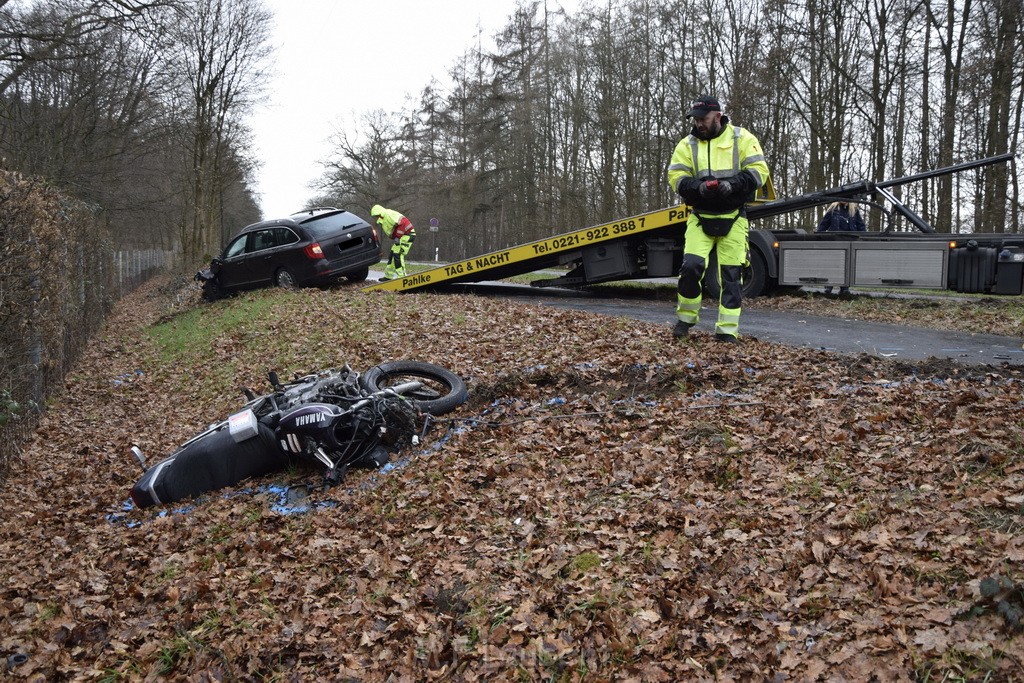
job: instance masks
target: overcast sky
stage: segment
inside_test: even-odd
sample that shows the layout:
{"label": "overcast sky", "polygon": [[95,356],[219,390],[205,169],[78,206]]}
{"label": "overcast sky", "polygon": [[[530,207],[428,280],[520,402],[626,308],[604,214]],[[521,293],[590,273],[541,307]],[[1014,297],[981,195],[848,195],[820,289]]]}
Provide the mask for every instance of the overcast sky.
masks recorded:
{"label": "overcast sky", "polygon": [[[447,87],[449,67],[477,40],[479,26],[486,47],[518,5],[515,0],[263,0],[276,16],[272,42],[276,49],[276,76],[268,85],[268,103],[259,107],[251,120],[257,143],[256,155],[262,163],[256,187],[265,218],[280,217],[302,209],[306,200],[318,193],[308,185],[322,173],[318,162],[329,154],[328,139],[334,130],[359,119],[360,113],[374,110],[401,111],[408,95],[416,98],[433,77]],[[577,4],[571,0],[559,3],[568,8]]]}

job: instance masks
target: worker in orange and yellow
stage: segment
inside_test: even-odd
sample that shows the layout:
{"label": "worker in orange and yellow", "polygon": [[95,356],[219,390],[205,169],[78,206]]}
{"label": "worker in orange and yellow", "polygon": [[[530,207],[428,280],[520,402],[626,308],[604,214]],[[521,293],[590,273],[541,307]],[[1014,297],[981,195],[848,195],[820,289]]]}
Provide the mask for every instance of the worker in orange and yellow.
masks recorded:
{"label": "worker in orange and yellow", "polygon": [[410,250],[415,237],[415,228],[409,219],[397,211],[385,208],[377,203],[372,207],[370,212],[386,236],[393,240],[389,258],[381,282],[407,276],[405,259]]}

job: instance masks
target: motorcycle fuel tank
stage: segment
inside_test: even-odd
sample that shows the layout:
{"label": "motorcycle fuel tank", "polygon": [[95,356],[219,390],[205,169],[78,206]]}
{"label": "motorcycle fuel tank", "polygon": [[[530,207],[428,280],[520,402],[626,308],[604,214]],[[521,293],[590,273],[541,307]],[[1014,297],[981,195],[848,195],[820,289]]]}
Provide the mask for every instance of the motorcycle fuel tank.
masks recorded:
{"label": "motorcycle fuel tank", "polygon": [[341,408],[332,404],[318,403],[309,403],[295,409],[282,416],[276,430],[276,435],[281,446],[286,452],[301,453],[307,438],[329,448],[338,448],[339,444],[335,432],[335,422],[345,411]]}

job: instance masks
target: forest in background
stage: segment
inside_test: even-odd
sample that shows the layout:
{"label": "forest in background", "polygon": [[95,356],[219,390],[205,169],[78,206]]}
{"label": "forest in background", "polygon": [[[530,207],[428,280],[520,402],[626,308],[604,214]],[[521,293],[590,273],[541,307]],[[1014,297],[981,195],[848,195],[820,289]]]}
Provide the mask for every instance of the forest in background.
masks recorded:
{"label": "forest in background", "polygon": [[177,265],[186,271],[220,250],[223,239],[260,217],[251,177],[258,161],[249,154],[252,136],[245,119],[263,96],[262,85],[270,65],[271,14],[258,2],[247,0],[48,0],[44,2],[0,0],[0,163],[5,169],[41,178],[92,208],[98,233],[109,231],[118,248],[153,248],[178,253]]}
{"label": "forest in background", "polygon": [[[409,213],[415,223],[438,217],[444,237],[438,241],[441,260],[459,258],[674,204],[664,173],[673,147],[688,131],[684,115],[692,98],[706,92],[718,94],[735,123],[751,129],[762,142],[780,198],[863,179],[880,181],[1018,149],[1024,91],[1024,17],[1018,0],[719,0],[697,4],[668,0],[586,3],[574,14],[565,13],[551,0],[524,2],[496,37],[495,50],[472,45],[444,77],[429,84],[400,111],[370,111],[353,128],[358,134],[338,132],[322,180],[323,200],[359,207],[379,201]],[[1001,163],[978,171],[897,188],[896,193],[942,232],[1021,231],[1020,173]],[[767,227],[808,227],[814,216],[788,214]],[[871,210],[872,228],[880,228],[880,212]]]}
{"label": "forest in background", "polygon": [[[552,0],[523,1],[501,30],[480,40],[397,111],[368,110],[330,142],[315,204],[328,202],[355,208],[380,203],[405,211],[419,224],[439,218],[441,259],[459,258],[676,203],[664,180],[671,149],[687,131],[683,116],[692,97],[709,91],[720,96],[734,121],[758,134],[769,160],[777,193],[785,197],[861,179],[881,180],[1018,149],[1024,103],[1024,17],[1016,0],[715,0],[697,6],[672,0],[587,1],[570,14]],[[120,245],[176,251],[186,272],[220,248],[227,236],[260,217],[252,174],[261,161],[253,157],[248,115],[259,105],[272,63],[272,15],[259,0],[0,0],[0,156],[3,168],[43,178],[93,208],[96,217]],[[1020,171],[1002,164],[899,188],[903,198],[941,231],[1021,231]],[[768,227],[806,226],[813,217],[789,214]],[[872,210],[872,227],[879,228],[880,212]]]}
{"label": "forest in background", "polygon": [[219,249],[224,236],[259,218],[259,208],[249,188],[255,161],[244,154],[249,136],[244,116],[258,100],[267,57],[270,15],[246,0],[179,2],[160,0],[50,0],[39,2],[0,0],[0,387],[0,478],[25,437],[34,430],[49,398],[61,390],[64,377],[118,298],[155,272],[169,267],[185,272]]}

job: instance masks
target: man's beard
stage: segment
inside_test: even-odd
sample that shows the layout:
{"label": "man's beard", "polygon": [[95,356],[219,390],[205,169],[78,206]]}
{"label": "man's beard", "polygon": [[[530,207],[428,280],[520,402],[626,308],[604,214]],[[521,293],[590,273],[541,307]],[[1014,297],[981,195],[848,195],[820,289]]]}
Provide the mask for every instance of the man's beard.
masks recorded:
{"label": "man's beard", "polygon": [[717,121],[709,126],[707,130],[702,131],[698,128],[694,134],[699,139],[707,141],[716,137],[722,131],[722,127],[720,122]]}

